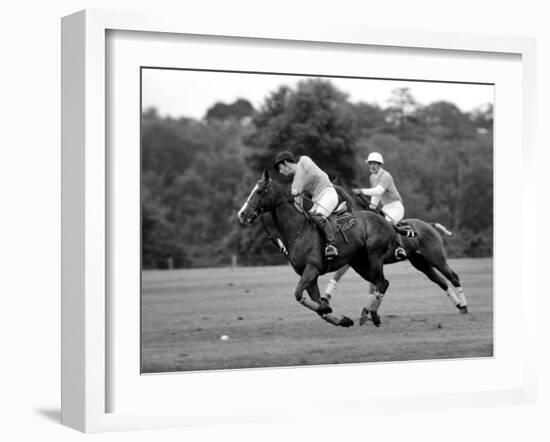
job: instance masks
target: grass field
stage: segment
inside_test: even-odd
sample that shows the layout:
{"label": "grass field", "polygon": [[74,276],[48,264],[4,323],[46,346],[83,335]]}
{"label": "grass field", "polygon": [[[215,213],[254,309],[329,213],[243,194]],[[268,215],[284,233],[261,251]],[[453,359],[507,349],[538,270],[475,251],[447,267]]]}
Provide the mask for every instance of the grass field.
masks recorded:
{"label": "grass field", "polygon": [[[493,352],[493,263],[491,258],[450,260],[451,267],[459,274],[469,302],[470,314],[461,315],[442,290],[406,262],[386,266],[385,270],[390,286],[380,309],[382,325],[379,329],[370,324],[348,328],[334,327],[295,301],[293,292],[299,278],[289,266],[207,269],[143,272],[141,349],[143,373],[259,367],[264,367],[471,357],[491,357]],[[345,314],[356,320],[365,302],[369,285],[351,270],[342,280],[332,303],[335,315]],[[319,281],[322,292],[329,277],[324,275]],[[220,341],[221,335],[227,335],[230,340]]]}

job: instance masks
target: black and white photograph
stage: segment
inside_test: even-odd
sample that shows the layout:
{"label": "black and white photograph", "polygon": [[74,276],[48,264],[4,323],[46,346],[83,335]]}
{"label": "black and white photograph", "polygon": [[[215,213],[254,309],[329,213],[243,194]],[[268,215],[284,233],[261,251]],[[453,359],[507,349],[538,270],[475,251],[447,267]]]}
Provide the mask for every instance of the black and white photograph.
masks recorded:
{"label": "black and white photograph", "polygon": [[265,72],[243,72],[153,67],[141,67],[141,368],[142,374],[210,370],[242,369],[493,357],[493,132],[494,86],[490,84],[347,77]]}

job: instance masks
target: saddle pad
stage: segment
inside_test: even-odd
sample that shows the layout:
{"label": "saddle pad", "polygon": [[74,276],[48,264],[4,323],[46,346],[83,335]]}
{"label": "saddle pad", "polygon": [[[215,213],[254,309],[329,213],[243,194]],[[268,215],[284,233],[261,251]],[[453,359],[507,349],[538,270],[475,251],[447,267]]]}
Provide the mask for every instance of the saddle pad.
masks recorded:
{"label": "saddle pad", "polygon": [[338,230],[342,232],[344,232],[348,230],[355,225],[357,221],[356,220],[352,213],[348,212],[345,213],[337,216],[336,217],[336,225]]}

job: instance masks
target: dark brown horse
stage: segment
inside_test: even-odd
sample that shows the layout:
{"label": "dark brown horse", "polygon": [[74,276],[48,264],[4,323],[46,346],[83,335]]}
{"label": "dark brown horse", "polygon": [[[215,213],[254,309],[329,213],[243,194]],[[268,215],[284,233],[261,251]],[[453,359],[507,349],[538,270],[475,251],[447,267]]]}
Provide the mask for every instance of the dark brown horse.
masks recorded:
{"label": "dark brown horse", "polygon": [[395,231],[383,218],[373,212],[363,211],[355,213],[356,222],[347,231],[347,243],[341,235],[336,235],[336,245],[339,251],[339,256],[330,261],[325,261],[323,241],[315,225],[307,215],[294,204],[294,199],[278,184],[270,179],[268,172],[264,171],[263,177],[258,181],[238,213],[239,220],[245,224],[251,224],[266,212],[270,212],[282,241],[288,253],[287,257],[295,271],[301,277],[294,294],[297,301],[317,313],[324,319],[332,324],[347,327],[353,325],[353,321],[346,316],[338,317],[332,314],[332,310],[327,300],[321,299],[317,281],[320,275],[334,271],[348,264],[365,279],[375,285],[377,295],[383,296],[389,285],[383,274],[383,263],[393,252],[397,241]]}
{"label": "dark brown horse", "polygon": [[[403,224],[408,226],[417,235],[413,237],[401,236],[401,243],[406,252],[409,262],[445,291],[448,296],[462,314],[468,313],[467,301],[458,276],[448,264],[444,246],[440,233],[451,236],[453,234],[439,223],[429,223],[422,220],[413,218],[403,220]],[[327,299],[327,303],[340,280],[350,267],[346,265],[340,268],[333,276],[322,299]],[[369,203],[360,197],[351,203],[354,210],[371,210],[378,213],[382,219],[385,213],[372,208]],[[364,310],[360,321],[361,325],[366,319],[371,319],[376,326],[380,326],[380,319],[376,309]],[[383,264],[389,264],[398,262],[394,255],[388,255]],[[371,318],[366,317],[370,312]]]}
{"label": "dark brown horse", "polygon": [[[264,171],[263,177],[258,181],[238,213],[239,220],[244,224],[252,224],[266,212],[270,212],[287,254],[287,258],[297,274],[301,277],[294,294],[297,301],[317,313],[330,324],[346,327],[353,325],[353,321],[347,316],[338,317],[334,315],[327,299],[321,297],[317,282],[320,275],[351,266],[361,277],[373,284],[374,292],[368,298],[363,315],[370,313],[374,323],[380,322],[377,311],[381,301],[390,283],[384,278],[383,265],[395,261],[394,251],[398,244],[396,231],[390,223],[377,213],[365,210],[353,211],[356,222],[346,231],[346,239],[341,235],[335,235],[339,256],[329,262],[325,259],[323,253],[324,247],[323,240],[315,225],[307,215],[294,203],[294,199],[278,184],[270,179],[268,172]],[[408,253],[414,246],[421,254],[426,248],[437,250],[445,257],[441,239],[430,225],[427,234],[420,234],[404,245]],[[432,279],[430,268],[422,264],[420,256],[415,262],[418,269],[425,273]],[[417,224],[411,220],[412,229],[423,230],[426,223]],[[413,240],[432,243],[421,248],[412,243]],[[349,202],[350,197],[340,190],[340,194]]]}

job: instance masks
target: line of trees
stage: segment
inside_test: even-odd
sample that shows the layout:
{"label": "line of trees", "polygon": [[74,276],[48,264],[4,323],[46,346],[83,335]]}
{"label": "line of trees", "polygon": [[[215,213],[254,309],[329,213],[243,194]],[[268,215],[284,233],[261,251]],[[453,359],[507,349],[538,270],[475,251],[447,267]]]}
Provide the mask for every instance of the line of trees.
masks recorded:
{"label": "line of trees", "polygon": [[488,256],[492,254],[493,212],[493,110],[491,105],[484,105],[469,113],[463,113],[452,103],[442,101],[423,106],[416,102],[409,89],[395,89],[386,108],[365,102],[353,103],[329,81],[317,79],[300,82],[294,89],[283,86],[269,94],[258,111],[243,98],[231,104],[215,103],[202,119],[160,117],[154,108],[142,113],[142,260],[145,268],[222,266],[229,264],[233,255],[242,263],[252,265],[280,263],[284,260],[259,226],[245,229],[239,225],[236,213],[264,168],[271,168],[276,153],[287,149],[298,155],[308,155],[343,187],[368,186],[368,171],[363,162],[370,151],[378,151],[384,155],[386,167],[392,174],[403,197],[407,216],[442,222],[455,231],[456,235],[446,244],[450,256]]}

